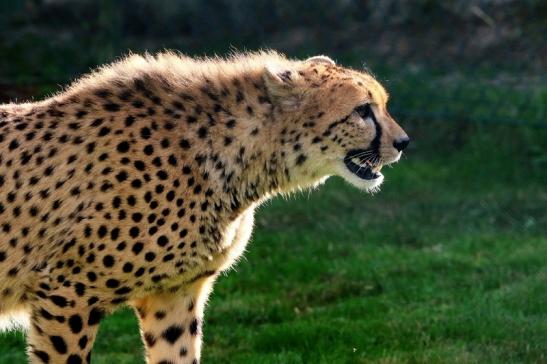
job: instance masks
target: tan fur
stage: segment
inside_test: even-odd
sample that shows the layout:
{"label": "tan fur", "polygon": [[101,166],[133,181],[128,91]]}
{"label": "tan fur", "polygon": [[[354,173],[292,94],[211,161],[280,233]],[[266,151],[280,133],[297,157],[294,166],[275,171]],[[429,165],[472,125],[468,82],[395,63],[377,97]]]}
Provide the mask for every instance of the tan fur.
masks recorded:
{"label": "tan fur", "polygon": [[[373,162],[376,167],[398,160],[400,152],[393,147],[393,141],[406,135],[387,113],[387,93],[370,74],[340,67],[324,55],[304,61],[291,60],[273,51],[234,55],[228,58],[195,59],[172,53],[142,56],[132,55],[80,79],[64,91],[41,102],[0,106],[0,314],[6,317],[22,310],[30,315],[29,357],[32,362],[75,363],[88,361],[100,318],[122,304],[132,305],[138,312],[149,363],[198,363],[200,355],[202,311],[216,275],[230,267],[242,253],[251,234],[254,207],[275,194],[312,186],[332,175],[340,175],[359,188],[376,189],[383,179],[365,180],[348,171],[343,161],[347,151],[368,148],[381,128],[381,138]],[[370,103],[377,123],[361,118],[355,107]]]}

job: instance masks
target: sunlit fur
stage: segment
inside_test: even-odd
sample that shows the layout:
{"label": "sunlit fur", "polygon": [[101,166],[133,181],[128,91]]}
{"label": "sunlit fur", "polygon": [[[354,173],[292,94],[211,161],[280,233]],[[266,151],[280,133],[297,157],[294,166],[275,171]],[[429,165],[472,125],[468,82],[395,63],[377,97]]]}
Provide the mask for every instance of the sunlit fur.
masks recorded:
{"label": "sunlit fur", "polygon": [[[30,361],[66,362],[70,354],[74,363],[89,356],[100,318],[125,303],[138,312],[148,362],[190,363],[200,358],[202,311],[215,278],[240,258],[251,235],[254,208],[272,196],[317,186],[330,176],[339,175],[354,186],[372,192],[377,191],[384,176],[365,181],[349,171],[343,161],[349,150],[366,150],[381,130],[379,145],[370,158],[375,167],[395,162],[401,155],[393,146],[394,139],[406,135],[387,113],[387,92],[369,73],[338,66],[329,57],[317,56],[304,61],[291,59],[272,51],[231,55],[227,58],[192,58],[170,52],[154,55],[131,55],[85,76],[64,90],[40,102],[0,105],[0,317],[0,328],[10,327],[13,315],[31,319],[28,337]],[[378,122],[360,117],[354,108],[369,103]]]}

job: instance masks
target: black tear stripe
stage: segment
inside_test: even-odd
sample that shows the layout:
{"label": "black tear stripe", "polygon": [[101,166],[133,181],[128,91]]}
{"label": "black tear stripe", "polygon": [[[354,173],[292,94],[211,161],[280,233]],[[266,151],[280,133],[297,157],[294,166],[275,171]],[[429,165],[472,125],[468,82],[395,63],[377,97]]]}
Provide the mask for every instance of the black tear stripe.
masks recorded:
{"label": "black tear stripe", "polygon": [[371,141],[370,146],[370,148],[374,151],[376,155],[380,156],[380,150],[379,152],[381,141],[382,133],[382,129],[375,116],[374,111],[373,112],[371,108],[371,118],[373,121],[375,128],[376,133],[375,138]]}
{"label": "black tear stripe", "polygon": [[[368,149],[372,149],[378,156],[380,155],[380,151],[379,151],[381,143],[382,131],[381,127],[377,120],[373,110],[371,108],[371,115],[370,117],[374,123],[376,134],[374,138],[371,142]],[[353,112],[352,112],[341,119],[337,121],[331,123],[326,130],[323,135],[328,135],[332,129],[338,125],[347,121]]]}
{"label": "black tear stripe", "polygon": [[[351,113],[341,119],[333,122],[330,125],[329,123],[327,130],[324,132],[327,132],[331,130],[339,124],[344,123],[348,120],[351,115]],[[353,114],[353,111],[352,112]]]}

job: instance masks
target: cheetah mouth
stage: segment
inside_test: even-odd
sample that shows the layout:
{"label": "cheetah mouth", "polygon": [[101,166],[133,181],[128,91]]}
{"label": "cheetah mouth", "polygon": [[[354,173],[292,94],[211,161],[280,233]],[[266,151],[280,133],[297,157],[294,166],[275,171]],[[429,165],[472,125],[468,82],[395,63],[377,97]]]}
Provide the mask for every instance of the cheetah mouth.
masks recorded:
{"label": "cheetah mouth", "polygon": [[364,180],[374,180],[380,178],[382,175],[380,171],[382,166],[379,162],[379,158],[376,152],[369,149],[356,149],[348,152],[343,161],[347,169],[355,175]]}

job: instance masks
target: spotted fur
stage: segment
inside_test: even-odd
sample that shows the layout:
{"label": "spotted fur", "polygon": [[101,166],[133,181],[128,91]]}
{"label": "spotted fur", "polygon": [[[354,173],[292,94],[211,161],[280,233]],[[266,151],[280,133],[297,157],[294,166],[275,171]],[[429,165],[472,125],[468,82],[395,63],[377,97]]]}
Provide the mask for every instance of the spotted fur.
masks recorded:
{"label": "spotted fur", "polygon": [[[270,196],[315,184],[336,173],[362,189],[375,189],[382,180],[364,181],[349,172],[342,161],[349,150],[368,147],[376,137],[377,164],[393,163],[401,154],[392,146],[394,139],[405,134],[386,112],[387,93],[370,74],[341,67],[323,55],[305,61],[291,60],[271,51],[231,56],[227,59],[194,59],[167,52],[153,56],[131,56],[80,79],[64,91],[40,102],[0,105],[0,315],[5,323],[21,312],[28,320],[28,355],[32,363],[89,363],[91,350],[101,318],[121,305],[129,305],[137,311],[148,363],[195,363],[199,362],[204,305],[216,276],[231,266],[243,251],[252,230],[254,208]],[[372,105],[376,122],[361,118],[354,108],[365,103]]]}

